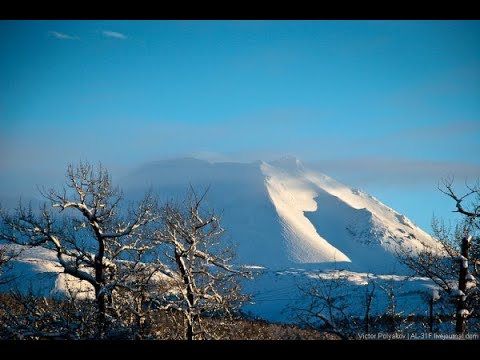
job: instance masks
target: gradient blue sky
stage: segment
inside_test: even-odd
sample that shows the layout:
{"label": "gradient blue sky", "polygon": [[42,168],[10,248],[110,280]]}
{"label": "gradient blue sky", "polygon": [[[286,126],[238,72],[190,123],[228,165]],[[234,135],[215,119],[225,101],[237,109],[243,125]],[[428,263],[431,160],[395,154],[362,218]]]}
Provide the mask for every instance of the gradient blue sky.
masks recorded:
{"label": "gradient blue sky", "polygon": [[453,204],[434,188],[441,176],[454,173],[460,185],[467,179],[473,180],[480,176],[480,21],[0,21],[0,195],[29,194],[35,183],[48,184],[53,179],[62,180],[65,164],[83,159],[102,162],[119,175],[143,162],[178,156],[193,156],[214,160],[249,161],[259,159],[268,160],[287,154],[296,155],[305,162],[313,163],[329,175],[366,190],[409,217],[428,231],[432,212],[448,217]]}

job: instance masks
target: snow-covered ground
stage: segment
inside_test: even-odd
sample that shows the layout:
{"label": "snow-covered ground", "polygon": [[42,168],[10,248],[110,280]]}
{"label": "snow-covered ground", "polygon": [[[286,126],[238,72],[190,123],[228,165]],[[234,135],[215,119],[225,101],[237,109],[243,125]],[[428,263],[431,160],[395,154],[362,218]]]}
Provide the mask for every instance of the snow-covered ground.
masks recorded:
{"label": "snow-covered ground", "polygon": [[[123,179],[120,184],[128,198],[136,199],[150,186],[163,199],[182,200],[191,184],[199,192],[210,187],[205,207],[214,208],[221,216],[226,233],[226,240],[236,246],[238,255],[237,263],[264,267],[254,281],[245,284],[245,289],[255,295],[254,304],[248,306],[247,310],[258,316],[273,320],[291,320],[286,309],[293,303],[301,303],[303,294],[297,288],[322,272],[324,278],[344,274],[348,279],[352,302],[358,304],[357,296],[364,296],[366,278],[396,287],[404,301],[405,311],[423,309],[422,293],[428,290],[429,282],[424,279],[406,279],[407,269],[399,263],[395,253],[401,248],[410,252],[418,251],[425,245],[436,246],[435,240],[405,217],[364,192],[346,186],[325,175],[306,168],[296,158],[284,158],[274,162],[234,163],[212,163],[195,159],[182,159],[168,160],[147,164]],[[60,293],[73,286],[56,263],[55,255],[47,250],[27,248],[15,262],[14,271],[17,275],[16,286],[46,295]],[[379,289],[378,311],[383,311],[386,298]]]}
{"label": "snow-covered ground", "polygon": [[273,271],[267,269],[259,273],[254,282],[245,282],[244,290],[252,295],[252,303],[245,306],[244,310],[249,314],[274,322],[296,322],[301,309],[306,310],[312,301],[307,293],[308,289],[315,288],[323,294],[338,299],[336,305],[345,306],[345,313],[362,318],[364,317],[366,306],[366,293],[373,291],[371,306],[371,316],[388,313],[391,307],[389,292],[394,292],[396,312],[405,316],[411,314],[428,315],[428,300],[437,289],[429,279],[417,277],[410,277],[401,275],[364,273],[345,270],[316,270],[300,268],[290,268],[285,270]]}
{"label": "snow-covered ground", "polygon": [[[346,313],[362,317],[365,310],[365,293],[375,287],[372,304],[371,314],[381,314],[387,312],[390,305],[388,293],[393,287],[397,312],[405,314],[428,314],[428,297],[432,295],[434,288],[429,279],[401,275],[368,273],[345,270],[319,270],[312,267],[307,269],[299,267],[274,270],[257,266],[252,266],[248,268],[256,274],[254,280],[245,280],[243,284],[244,291],[252,296],[252,302],[243,307],[245,312],[252,316],[275,322],[294,322],[298,320],[295,309],[307,309],[310,300],[302,290],[312,286],[325,288],[325,292],[331,291],[331,297],[345,296]],[[28,294],[31,293],[37,296],[55,297],[74,296],[78,298],[93,297],[93,290],[88,284],[79,282],[69,275],[63,273],[57,262],[53,251],[38,247],[32,248],[14,245],[9,248],[17,254],[6,275],[13,278],[12,282],[0,287],[0,291],[13,290]],[[331,288],[330,281],[340,280]]]}
{"label": "snow-covered ground", "polygon": [[90,285],[85,282],[81,282],[67,274],[63,273],[63,269],[58,262],[55,251],[39,247],[30,247],[10,244],[1,246],[6,247],[8,256],[13,256],[13,260],[9,262],[9,267],[5,269],[4,277],[10,280],[8,283],[0,287],[0,290],[9,290],[18,291],[25,294],[32,294],[36,296],[57,297],[72,296],[79,298],[94,297],[94,292]]}

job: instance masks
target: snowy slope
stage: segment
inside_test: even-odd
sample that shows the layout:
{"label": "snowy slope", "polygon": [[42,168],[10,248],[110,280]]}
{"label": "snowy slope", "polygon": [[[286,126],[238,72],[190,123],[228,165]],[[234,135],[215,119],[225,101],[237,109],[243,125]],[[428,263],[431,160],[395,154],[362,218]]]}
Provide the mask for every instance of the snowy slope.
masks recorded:
{"label": "snowy slope", "polygon": [[238,245],[239,260],[244,263],[255,264],[273,268],[283,268],[300,264],[312,264],[316,266],[345,267],[358,271],[371,271],[387,273],[400,271],[401,267],[395,257],[399,245],[414,251],[422,248],[423,244],[435,245],[435,241],[426,233],[417,227],[408,219],[364,192],[353,189],[334,180],[323,174],[310,170],[294,158],[284,158],[270,163],[256,162],[248,164],[232,163],[214,163],[193,159],[181,159],[161,161],[146,165],[123,180],[123,186],[129,196],[137,196],[150,186],[164,198],[182,199],[190,183],[200,191],[210,186],[208,198],[209,205],[221,212],[223,223],[231,240]]}
{"label": "snowy slope", "polygon": [[30,293],[36,296],[57,297],[62,297],[66,294],[78,298],[84,298],[93,296],[93,290],[86,282],[80,282],[70,275],[63,273],[63,269],[58,262],[55,251],[39,247],[30,247],[10,244],[4,245],[9,255],[14,256],[5,272],[4,277],[11,280],[0,287],[0,290],[8,290],[19,291],[23,293]]}
{"label": "snowy slope", "polygon": [[414,252],[422,249],[424,245],[437,246],[436,242],[425,232],[414,225],[409,219],[383,204],[373,197],[363,192],[344,185],[323,174],[306,169],[297,159],[284,159],[271,164],[263,163],[261,168],[266,177],[266,187],[283,225],[284,237],[287,242],[291,259],[298,263],[337,263],[347,262],[351,263],[350,268],[359,271],[398,272],[399,265],[395,255],[401,247]]}
{"label": "snowy slope", "polygon": [[[405,296],[405,306],[420,306],[423,302],[421,293],[430,291],[428,281],[420,279],[409,281],[406,288],[401,279],[408,272],[395,257],[400,246],[410,251],[418,251],[423,245],[436,246],[435,240],[405,217],[364,192],[348,187],[323,174],[313,171],[294,158],[284,158],[273,162],[233,163],[211,163],[200,160],[187,158],[161,161],[144,165],[119,182],[128,200],[140,198],[149,187],[164,200],[171,199],[181,201],[191,184],[199,193],[209,187],[205,207],[214,208],[221,217],[227,240],[236,246],[238,255],[237,261],[242,264],[259,265],[266,268],[256,280],[245,284],[246,290],[256,296],[255,303],[247,308],[252,313],[270,320],[289,320],[284,308],[292,303],[301,304],[302,296],[298,289],[298,282],[307,280],[319,271],[342,270],[351,280],[352,287],[361,295],[365,284],[357,279],[374,278],[383,281],[390,279],[406,290],[406,294],[416,294],[416,302]],[[44,295],[54,295],[65,292],[67,288],[85,290],[71,282],[56,263],[54,254],[44,249],[25,249],[14,265],[14,273],[18,278],[12,285]],[[380,312],[384,301],[378,302]]]}

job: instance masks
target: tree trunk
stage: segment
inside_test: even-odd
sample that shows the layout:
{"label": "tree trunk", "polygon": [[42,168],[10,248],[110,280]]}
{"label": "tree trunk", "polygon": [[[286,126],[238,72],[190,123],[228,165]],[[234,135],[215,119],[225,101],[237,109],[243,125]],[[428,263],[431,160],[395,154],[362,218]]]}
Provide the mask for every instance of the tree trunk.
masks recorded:
{"label": "tree trunk", "polygon": [[433,333],[433,325],[434,321],[433,314],[433,310],[434,298],[433,295],[430,299],[429,304],[429,332],[432,333]]}
{"label": "tree trunk", "polygon": [[[461,255],[467,262],[467,267],[464,267],[465,260],[460,261],[460,267],[458,285],[458,289],[461,293],[465,294],[466,290],[466,277],[468,273],[468,264],[469,258],[468,254],[469,246],[469,242],[466,234],[462,239],[461,250]],[[465,319],[461,314],[463,309],[465,309],[465,299],[463,295],[459,295],[457,299],[456,325],[455,328],[457,334],[465,334]]]}
{"label": "tree trunk", "polygon": [[103,243],[99,241],[100,246],[99,253],[95,258],[95,278],[98,285],[95,290],[98,314],[98,318],[100,337],[104,337],[103,336],[106,330],[106,295],[104,290],[104,286],[105,278],[104,280],[103,261],[103,256],[104,250]]}
{"label": "tree trunk", "polygon": [[367,285],[365,289],[365,307],[364,326],[364,330],[367,335],[370,331],[371,311],[371,310],[375,289],[375,283],[368,280]]}
{"label": "tree trunk", "polygon": [[369,311],[367,308],[367,311],[365,315],[365,321],[364,319],[365,325],[365,333],[369,334],[369,328],[370,320]]}
{"label": "tree trunk", "polygon": [[192,310],[194,302],[194,296],[189,286],[187,286],[187,296],[189,309],[186,310],[189,312],[187,324],[186,335],[187,340],[193,340],[194,335],[193,330],[193,326],[195,321],[195,317]]}
{"label": "tree trunk", "polygon": [[189,320],[187,321],[186,338],[186,339],[190,341],[193,340],[193,322]]}
{"label": "tree trunk", "polygon": [[392,288],[390,290],[390,295],[389,293],[391,304],[391,316],[390,331],[391,333],[395,333],[396,329],[396,315],[395,296],[393,286],[392,284]]}
{"label": "tree trunk", "polygon": [[95,290],[96,299],[98,315],[97,313],[97,315],[99,336],[102,339],[104,335],[106,330],[106,307],[105,294],[102,294],[102,287],[98,286]]}

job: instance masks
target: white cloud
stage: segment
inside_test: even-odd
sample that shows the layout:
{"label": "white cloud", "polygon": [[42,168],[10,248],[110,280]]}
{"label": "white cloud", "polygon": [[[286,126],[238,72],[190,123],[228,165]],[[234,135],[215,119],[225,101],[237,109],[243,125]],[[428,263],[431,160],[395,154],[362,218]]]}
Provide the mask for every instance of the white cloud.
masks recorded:
{"label": "white cloud", "polygon": [[118,32],[110,31],[102,31],[102,35],[108,38],[119,39],[119,40],[123,40],[127,39],[127,36],[124,34]]}
{"label": "white cloud", "polygon": [[57,39],[66,40],[76,40],[79,38],[60,32],[54,31],[50,31],[49,34],[55,38]]}

